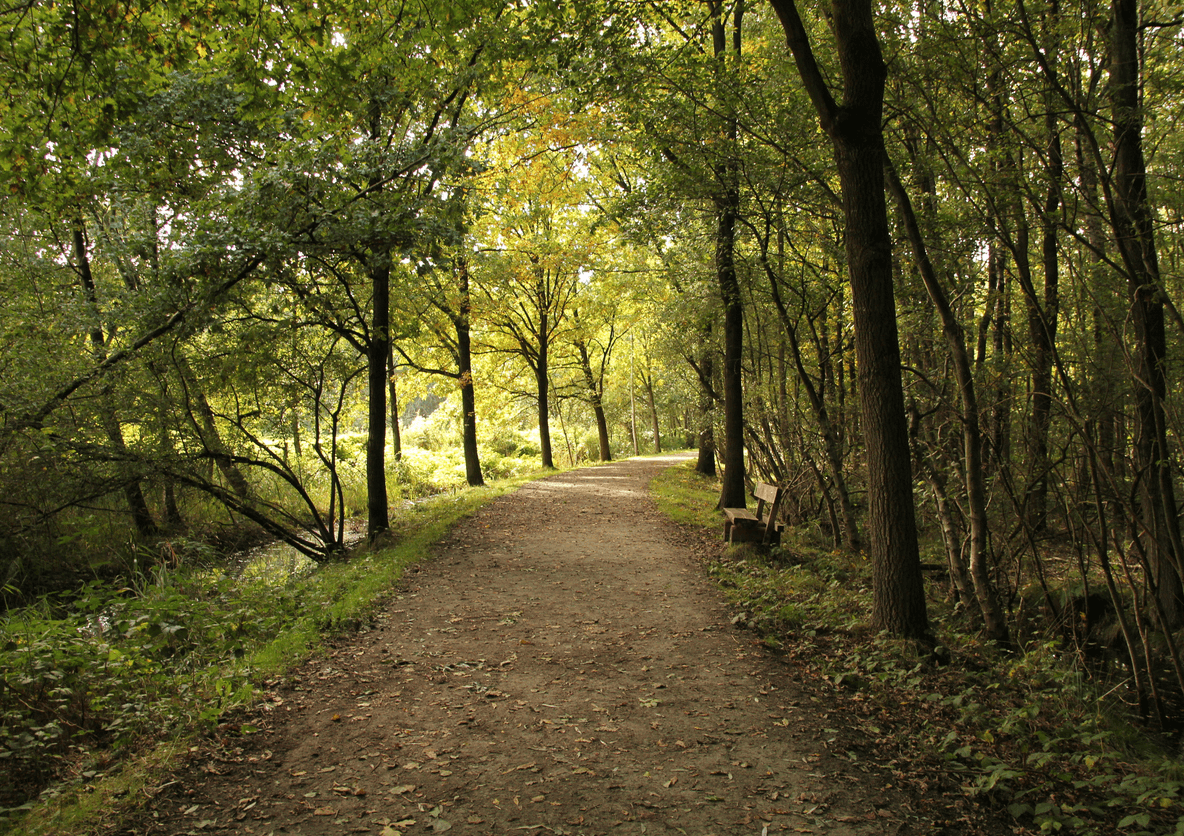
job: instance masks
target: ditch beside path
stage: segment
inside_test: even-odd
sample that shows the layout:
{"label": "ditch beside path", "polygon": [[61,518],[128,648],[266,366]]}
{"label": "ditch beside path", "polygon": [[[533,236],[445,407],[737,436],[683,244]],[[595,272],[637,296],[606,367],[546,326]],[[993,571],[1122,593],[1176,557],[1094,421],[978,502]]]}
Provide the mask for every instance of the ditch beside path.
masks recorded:
{"label": "ditch beside path", "polygon": [[873,834],[960,832],[935,826],[907,793],[892,786],[891,772],[850,756],[842,739],[852,719],[830,694],[754,643],[751,635],[732,626],[721,595],[704,576],[700,543],[660,516],[647,491],[648,480],[680,459],[665,455],[568,472],[535,482],[491,503],[456,528],[427,560],[409,572],[373,623],[285,678],[248,722],[260,730],[197,754],[125,833],[140,836],[192,834],[519,834]]}

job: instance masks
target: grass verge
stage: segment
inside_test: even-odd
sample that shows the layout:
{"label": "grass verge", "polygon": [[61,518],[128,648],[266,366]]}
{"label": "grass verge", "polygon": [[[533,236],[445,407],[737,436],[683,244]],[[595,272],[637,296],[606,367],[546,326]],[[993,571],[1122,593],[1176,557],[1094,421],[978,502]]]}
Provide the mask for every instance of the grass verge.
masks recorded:
{"label": "grass verge", "polygon": [[227,712],[250,703],[256,684],[282,673],[317,651],[325,637],[367,621],[409,566],[424,558],[450,528],[488,502],[543,474],[534,474],[417,502],[393,513],[388,546],[322,565],[300,577],[227,580],[220,569],[184,566],[172,569],[158,567],[124,589],[113,590],[94,582],[67,602],[48,602],[8,617],[0,634],[0,784],[8,783],[4,798],[12,805],[0,811],[0,832],[36,836],[103,833],[128,812],[150,802],[163,773]]}
{"label": "grass verge", "polygon": [[[976,828],[985,813],[1002,819],[1013,833],[1125,834],[1131,836],[1184,833],[1184,770],[1164,741],[1145,733],[1135,720],[1082,666],[1078,655],[1055,641],[1034,642],[1014,653],[1002,652],[967,630],[941,583],[929,582],[931,622],[941,644],[934,653],[871,631],[866,620],[871,608],[870,563],[862,556],[843,553],[786,531],[782,548],[765,553],[744,546],[725,549],[705,567],[730,601],[736,623],[748,627],[801,672],[830,690],[852,718],[843,741],[848,757],[881,765],[896,783],[935,803],[945,826]],[[719,484],[698,476],[687,466],[674,466],[650,483],[661,509],[679,523],[719,531],[723,521],[715,510]]]}

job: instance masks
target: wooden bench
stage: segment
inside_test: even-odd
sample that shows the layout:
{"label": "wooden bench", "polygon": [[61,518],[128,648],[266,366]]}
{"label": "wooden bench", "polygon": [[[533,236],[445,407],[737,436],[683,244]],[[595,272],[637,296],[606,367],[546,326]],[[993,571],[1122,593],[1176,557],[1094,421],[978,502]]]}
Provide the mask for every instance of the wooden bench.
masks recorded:
{"label": "wooden bench", "polygon": [[784,489],[765,483],[757,483],[753,493],[758,502],[756,514],[744,508],[722,508],[725,515],[724,540],[730,543],[750,542],[765,545],[779,545],[783,524],[777,521],[777,514]]}

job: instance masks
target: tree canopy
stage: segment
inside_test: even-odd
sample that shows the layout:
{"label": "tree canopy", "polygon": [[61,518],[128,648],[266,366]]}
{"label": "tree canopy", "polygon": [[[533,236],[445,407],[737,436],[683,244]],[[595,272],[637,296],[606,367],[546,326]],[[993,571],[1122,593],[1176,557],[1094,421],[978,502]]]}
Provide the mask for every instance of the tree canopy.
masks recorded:
{"label": "tree canopy", "polygon": [[928,641],[921,564],[944,565],[966,617],[1004,646],[1025,640],[1033,608],[1061,613],[1101,589],[1114,605],[1140,694],[1150,694],[1153,631],[1169,638],[1184,618],[1184,542],[1178,522],[1181,214],[1181,20],[1172,7],[1149,1],[1050,3],[691,2],[607,4],[486,0],[268,5],[42,1],[0,10],[0,282],[6,303],[0,311],[0,471],[6,508],[0,582],[33,590],[51,584],[37,561],[100,523],[145,538],[178,536],[214,506],[321,561],[345,548],[346,518],[364,511],[374,540],[404,476],[402,432],[429,422],[463,453],[453,480],[480,485],[497,457],[536,452],[543,467],[679,445],[699,446],[699,471],[722,465],[721,504],[742,504],[754,479],[793,487],[782,509],[790,526],[815,526],[838,548],[869,553],[878,585],[872,627]]}

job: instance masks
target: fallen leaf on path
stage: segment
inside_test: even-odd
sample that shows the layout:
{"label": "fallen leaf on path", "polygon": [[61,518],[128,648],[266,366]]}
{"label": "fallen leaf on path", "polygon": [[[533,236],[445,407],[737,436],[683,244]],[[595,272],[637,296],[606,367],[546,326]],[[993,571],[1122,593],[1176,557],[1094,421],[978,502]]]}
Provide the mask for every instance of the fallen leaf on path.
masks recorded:
{"label": "fallen leaf on path", "polygon": [[327,807],[322,807],[314,809],[314,815],[319,816],[332,816],[336,815],[336,811],[334,808],[325,806]]}
{"label": "fallen leaf on path", "polygon": [[390,790],[391,793],[398,795],[412,792],[415,788],[415,785],[401,785],[395,787]]}

